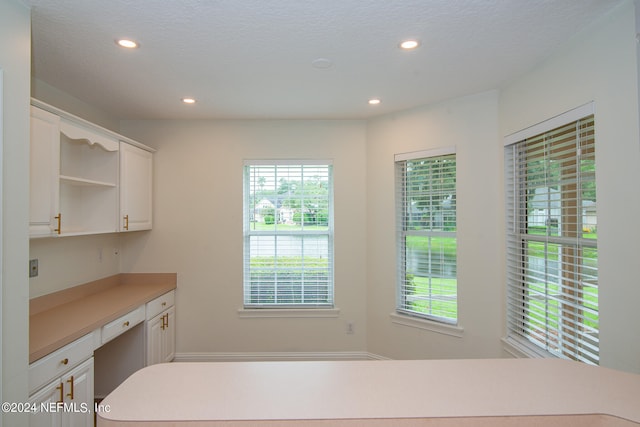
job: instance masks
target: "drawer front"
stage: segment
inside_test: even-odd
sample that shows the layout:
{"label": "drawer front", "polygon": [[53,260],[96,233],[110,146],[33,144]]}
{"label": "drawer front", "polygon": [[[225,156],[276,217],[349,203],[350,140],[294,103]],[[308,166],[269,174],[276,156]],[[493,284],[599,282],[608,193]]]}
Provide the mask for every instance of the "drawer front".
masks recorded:
{"label": "drawer front", "polygon": [[175,304],[175,291],[172,290],[153,300],[147,303],[146,308],[146,319],[149,320]]}
{"label": "drawer front", "polygon": [[130,329],[145,320],[145,306],[143,305],[136,309],[102,327],[102,344],[104,344]]}
{"label": "drawer front", "polygon": [[63,375],[71,369],[92,356],[94,347],[93,338],[93,333],[90,333],[44,357],[36,361],[29,366],[29,394],[31,394],[54,379]]}

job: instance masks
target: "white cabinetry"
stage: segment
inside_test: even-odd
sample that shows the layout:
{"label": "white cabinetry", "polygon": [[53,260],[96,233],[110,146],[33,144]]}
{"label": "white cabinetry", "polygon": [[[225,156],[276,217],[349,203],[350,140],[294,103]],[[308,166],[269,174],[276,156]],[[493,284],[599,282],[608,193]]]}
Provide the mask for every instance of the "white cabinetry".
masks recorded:
{"label": "white cabinetry", "polygon": [[59,189],[58,185],[60,138],[60,117],[56,115],[36,107],[32,106],[30,127],[31,131],[30,161],[30,234],[33,238],[54,235],[57,222],[54,218],[59,212]]}
{"label": "white cabinetry", "polygon": [[175,308],[174,304],[175,292],[172,291],[164,295],[155,299],[147,304],[147,324],[146,328],[147,336],[147,366],[158,363],[171,362],[175,356]]}
{"label": "white cabinetry", "polygon": [[37,237],[107,233],[121,231],[151,229],[152,167],[152,149],[128,139],[33,99],[31,114],[31,134],[30,237]]}
{"label": "white cabinetry", "polygon": [[[31,411],[29,417],[30,426],[88,427],[93,426],[93,412],[94,366],[92,354],[93,337],[89,334],[38,361],[33,363],[29,369],[30,390],[35,387],[37,391],[32,394],[29,400]],[[45,379],[44,387],[40,387]]]}
{"label": "white cabinetry", "polygon": [[146,230],[152,228],[152,187],[153,153],[121,141],[120,146],[120,231],[127,231]]}

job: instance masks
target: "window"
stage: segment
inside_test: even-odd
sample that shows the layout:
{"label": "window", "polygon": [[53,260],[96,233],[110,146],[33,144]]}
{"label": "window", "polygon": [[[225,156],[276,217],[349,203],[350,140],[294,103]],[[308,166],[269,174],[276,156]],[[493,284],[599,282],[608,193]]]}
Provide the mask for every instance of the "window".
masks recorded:
{"label": "window", "polygon": [[[594,364],[599,363],[597,218],[596,213],[595,156],[594,115],[589,115],[559,126],[557,118],[551,130],[535,133],[506,146],[505,150],[507,215],[507,337],[529,348],[559,357]],[[580,116],[593,110],[591,105],[569,113]]]}
{"label": "window", "polygon": [[332,197],[332,165],[327,162],[318,163],[305,161],[265,162],[252,161],[245,163],[244,174],[244,304],[246,308],[333,307],[333,220]]}
{"label": "window", "polygon": [[457,324],[457,283],[456,194],[456,156],[453,149],[396,155],[397,246],[398,252],[398,264],[397,311],[402,314],[412,315],[450,324]]}

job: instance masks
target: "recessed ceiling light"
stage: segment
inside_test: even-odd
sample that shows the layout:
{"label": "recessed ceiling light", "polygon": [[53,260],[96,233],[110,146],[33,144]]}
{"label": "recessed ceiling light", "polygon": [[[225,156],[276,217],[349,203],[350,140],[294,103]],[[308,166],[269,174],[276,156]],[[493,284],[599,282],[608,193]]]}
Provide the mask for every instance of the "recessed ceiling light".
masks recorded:
{"label": "recessed ceiling light", "polygon": [[368,103],[371,105],[377,105],[381,103],[381,100],[377,98],[373,98],[368,101]]}
{"label": "recessed ceiling light", "polygon": [[402,42],[401,42],[399,46],[403,49],[407,50],[411,50],[417,48],[420,44],[418,40],[410,39],[412,40],[406,40]]}
{"label": "recessed ceiling light", "polygon": [[115,41],[118,45],[122,47],[131,49],[139,47],[138,43],[132,40],[128,39],[119,39]]}
{"label": "recessed ceiling light", "polygon": [[186,97],[184,98],[182,98],[182,102],[186,104],[192,104],[196,103],[196,100],[194,98]]}
{"label": "recessed ceiling light", "polygon": [[312,65],[314,68],[321,69],[325,69],[330,68],[333,64],[333,63],[330,59],[324,58],[319,58],[312,61]]}

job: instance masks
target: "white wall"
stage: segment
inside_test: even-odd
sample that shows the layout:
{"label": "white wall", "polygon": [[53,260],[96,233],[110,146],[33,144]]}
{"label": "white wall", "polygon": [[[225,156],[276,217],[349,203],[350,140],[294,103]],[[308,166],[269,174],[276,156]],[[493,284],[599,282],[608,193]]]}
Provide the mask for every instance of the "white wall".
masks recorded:
{"label": "white wall", "polygon": [[119,132],[119,120],[111,116],[100,109],[95,107],[68,94],[38,79],[31,78],[31,97],[54,106],[112,131]]}
{"label": "white wall", "polygon": [[[498,92],[486,92],[373,120],[367,126],[367,154],[368,184],[367,189],[368,233],[368,351],[395,359],[501,357],[500,341],[503,315],[502,306],[504,244],[502,220],[503,215],[502,188],[502,152],[498,134]],[[394,154],[455,146],[457,159],[457,210],[459,326],[464,329],[460,337],[394,323],[389,315],[395,311],[396,291],[395,198],[394,193]]]}
{"label": "white wall", "polygon": [[29,247],[29,259],[38,259],[39,275],[29,279],[29,297],[33,298],[120,273],[120,236],[116,233],[93,236],[82,236],[55,238],[47,238],[31,239]]}
{"label": "white wall", "polygon": [[[28,256],[28,234],[29,108],[30,44],[30,26],[29,11],[20,2],[12,0],[0,0],[0,67],[4,75],[3,113],[2,192],[2,332],[2,400],[9,402],[25,402],[27,397],[28,332],[28,285],[26,271]],[[4,424],[8,426],[27,426],[27,417],[11,414],[1,414]]]}
{"label": "white wall", "polygon": [[[365,279],[366,223],[365,123],[356,121],[137,121],[123,123],[122,133],[157,149],[154,160],[154,230],[143,236],[128,235],[123,238],[122,267],[126,272],[178,272],[177,318],[177,353],[258,352],[311,352],[364,351],[366,342],[366,283]],[[242,307],[242,194],[243,160],[254,158],[333,158],[335,191],[335,301],[341,313],[336,318],[256,319],[239,318],[237,310]],[[346,322],[355,322],[355,334],[346,334]]]}
{"label": "white wall", "polygon": [[627,2],[592,29],[582,34],[550,60],[508,85],[500,94],[501,135],[506,135],[588,102],[595,101],[596,151],[596,180],[598,200],[599,297],[600,315],[601,365],[634,372],[640,372],[640,322],[638,318],[638,303],[640,296],[637,271],[640,236],[638,221],[640,217],[640,192],[637,187],[640,180],[640,149],[638,115],[638,85],[635,16],[633,2]]}

